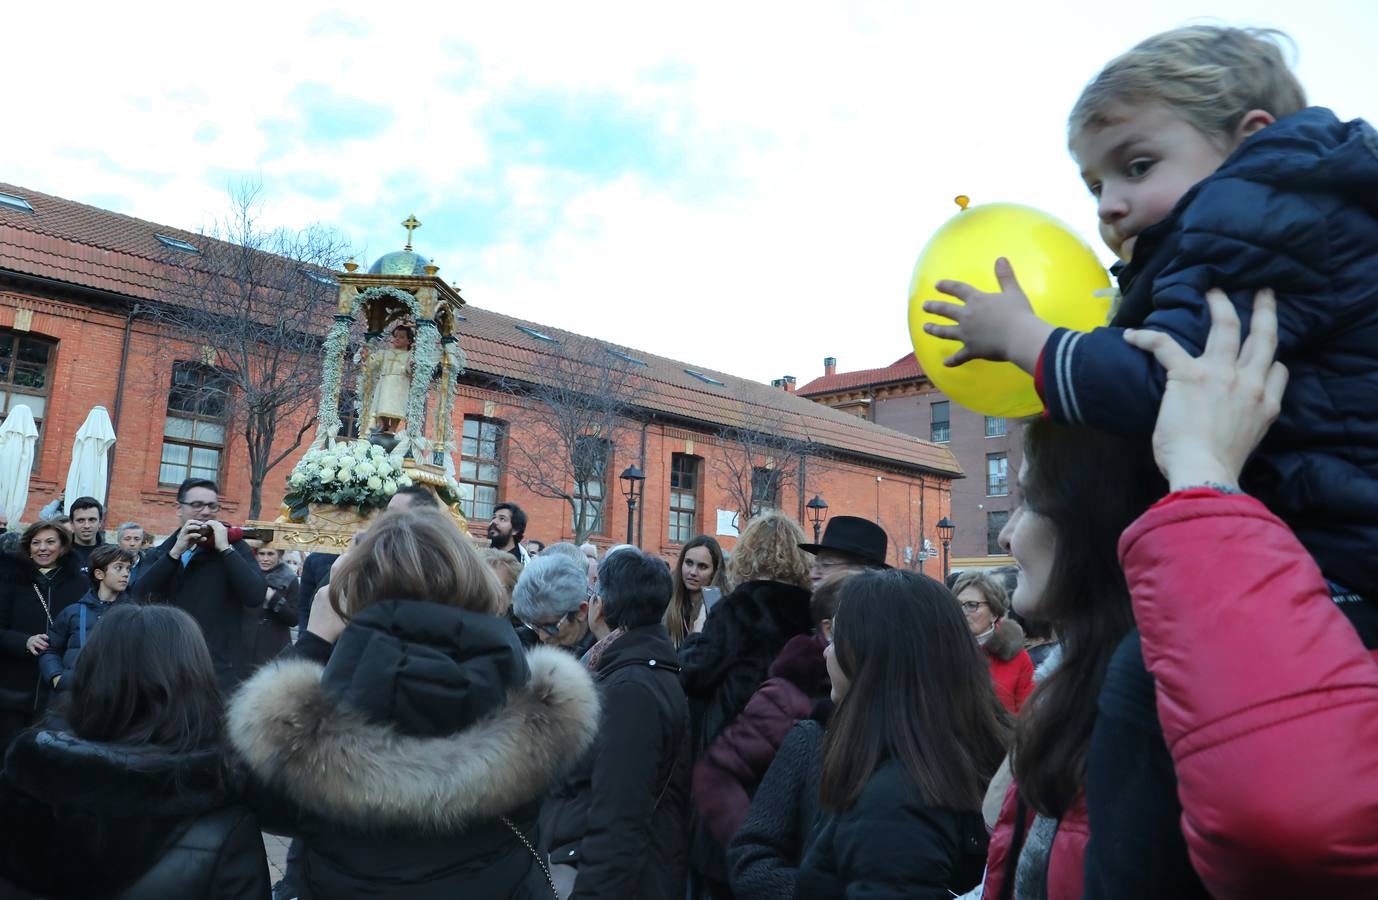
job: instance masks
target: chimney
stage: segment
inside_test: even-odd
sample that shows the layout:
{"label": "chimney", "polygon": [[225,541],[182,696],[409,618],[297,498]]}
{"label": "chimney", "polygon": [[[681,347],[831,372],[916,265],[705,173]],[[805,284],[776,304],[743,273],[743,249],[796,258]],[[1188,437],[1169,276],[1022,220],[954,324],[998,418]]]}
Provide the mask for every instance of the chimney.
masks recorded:
{"label": "chimney", "polygon": [[837,358],[829,356],[831,357],[825,357],[823,362],[824,366],[824,372],[825,376],[831,376],[836,374]]}
{"label": "chimney", "polygon": [[781,379],[784,388],[787,392],[793,394],[796,389],[797,379],[791,375],[786,375]]}

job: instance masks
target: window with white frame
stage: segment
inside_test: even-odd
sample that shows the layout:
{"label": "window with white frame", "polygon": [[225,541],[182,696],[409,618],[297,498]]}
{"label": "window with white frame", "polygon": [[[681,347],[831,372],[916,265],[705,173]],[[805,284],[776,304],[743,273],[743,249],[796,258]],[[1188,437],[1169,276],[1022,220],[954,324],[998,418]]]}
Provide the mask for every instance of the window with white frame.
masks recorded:
{"label": "window with white frame", "polygon": [[222,374],[213,367],[199,363],[182,361],[174,364],[165,421],[158,483],[165,485],[179,485],[188,478],[203,478],[219,481],[226,439],[229,384]]}

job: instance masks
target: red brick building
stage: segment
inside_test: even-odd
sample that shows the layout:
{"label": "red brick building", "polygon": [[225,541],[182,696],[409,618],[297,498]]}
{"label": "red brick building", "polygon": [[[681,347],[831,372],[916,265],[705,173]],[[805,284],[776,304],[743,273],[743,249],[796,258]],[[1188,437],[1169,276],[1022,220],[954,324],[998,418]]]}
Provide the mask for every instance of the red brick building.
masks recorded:
{"label": "red brick building", "polygon": [[[38,508],[62,490],[75,432],[93,405],[109,409],[118,434],[111,469],[107,524],[134,519],[163,534],[175,523],[175,485],[189,474],[216,477],[221,482],[226,520],[247,518],[248,483],[243,442],[233,424],[204,409],[181,408],[173,377],[214,359],[216,349],[179,342],[141,314],[139,304],[171,301],[203,236],[0,183],[0,419],[16,404],[29,405],[41,427],[30,497],[23,515],[10,511],[11,521],[32,520]],[[603,345],[610,354],[631,359],[646,387],[603,465],[604,484],[586,500],[601,507],[601,524],[591,539],[604,546],[624,540],[627,513],[616,475],[633,463],[647,475],[635,527],[636,542],[650,551],[673,556],[686,535],[717,532],[729,548],[736,505],[722,485],[729,455],[743,452],[723,432],[765,421],[811,448],[790,464],[791,477],[772,492],[768,472],[762,482],[763,499],[806,524],[805,502],[817,493],[827,501],[829,514],[855,514],[879,521],[891,537],[891,563],[904,564],[926,540],[936,543],[935,521],[951,512],[949,502],[959,467],[948,449],[794,396],[792,382],[773,387],[629,349]],[[455,407],[453,433],[465,434],[458,475],[472,497],[464,503],[475,533],[481,534],[494,498],[518,502],[529,514],[528,536],[551,542],[572,536],[572,518],[566,501],[541,498],[523,488],[510,469],[510,430],[533,413],[520,394],[498,386],[540,378],[542,358],[560,353],[567,333],[470,305],[458,330],[468,362]],[[269,474],[264,489],[266,518],[303,448]],[[314,414],[314,400],[294,413],[300,422]]]}
{"label": "red brick building", "polygon": [[866,420],[949,448],[966,476],[953,482],[950,519],[956,527],[951,546],[951,569],[988,568],[1014,562],[998,545],[997,536],[1017,502],[1014,495],[1022,451],[1022,421],[980,415],[950,401],[925,375],[911,351],[884,368],[838,372],[835,357],[824,359],[824,374],[799,388],[798,395]]}

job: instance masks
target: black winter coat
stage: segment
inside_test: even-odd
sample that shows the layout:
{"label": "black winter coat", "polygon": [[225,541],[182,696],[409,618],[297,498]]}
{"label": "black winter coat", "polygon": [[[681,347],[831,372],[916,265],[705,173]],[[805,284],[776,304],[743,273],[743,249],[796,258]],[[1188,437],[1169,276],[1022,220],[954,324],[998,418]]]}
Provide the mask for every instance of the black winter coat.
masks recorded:
{"label": "black winter coat", "polygon": [[0,784],[0,818],[7,835],[0,843],[0,877],[6,897],[83,898],[99,897],[126,900],[163,900],[167,898],[214,898],[218,900],[267,900],[271,892],[264,848],[256,820],[228,791],[224,758],[218,750],[171,753],[163,749],[86,742],[64,732],[40,730],[24,733],[11,748]]}
{"label": "black winter coat", "polygon": [[779,748],[751,802],[747,815],[729,846],[730,884],[737,900],[789,900],[793,897],[799,867],[817,824],[823,728],[816,720],[802,720],[792,728]]}
{"label": "black winter coat", "polygon": [[184,567],[180,558],[170,555],[177,538],[175,532],[159,547],[160,557],[145,571],[141,572],[132,590],[135,599],[165,602],[185,610],[197,621],[209,647],[222,693],[228,696],[251,669],[249,656],[243,640],[243,609],[263,606],[266,583],[249,547],[241,541],[232,545],[232,552],[226,553],[210,549],[199,550]]}
{"label": "black winter coat", "polygon": [[[81,574],[78,560],[69,553],[62,556],[50,574],[45,576],[28,557],[11,556],[0,559],[0,709],[32,715],[40,712],[48,695],[47,685],[41,688],[38,658],[27,651],[26,642],[33,634],[47,634],[53,617],[78,600],[90,589],[90,582]],[[47,604],[46,613],[40,595]]]}
{"label": "black winter coat", "polygon": [[[813,625],[809,611],[810,592],[800,587],[775,581],[760,580],[742,583],[712,607],[701,632],[688,635],[680,647],[682,679],[690,704],[693,757],[696,762],[716,737],[735,718],[768,675],[769,667],[786,643],[795,636],[808,633]],[[702,877],[722,886],[728,880],[725,850],[708,832],[696,815],[691,825],[691,869]]]}
{"label": "black winter coat", "polygon": [[[89,590],[77,602],[69,605],[54,615],[54,620],[48,631],[48,648],[38,658],[41,677],[45,685],[50,685],[54,677],[61,676],[57,691],[65,690],[81,650],[100,620],[114,605],[131,603],[127,593],[122,593],[110,602],[102,602],[93,590]],[[82,626],[82,609],[85,609],[85,635]]]}
{"label": "black winter coat", "polygon": [[761,580],[743,583],[712,607],[701,632],[687,636],[680,648],[682,680],[690,702],[694,726],[694,759],[698,758],[717,735],[738,714],[766,678],[770,666],[784,646],[794,636],[808,633],[812,627],[809,611],[810,591],[785,583]]}
{"label": "black winter coat", "polygon": [[273,569],[264,574],[265,580],[273,592],[261,608],[244,610],[244,641],[249,666],[254,669],[279,655],[291,642],[290,628],[298,624],[300,584],[292,570],[284,563],[280,563]]}
{"label": "black winter coat", "polygon": [[302,898],[386,897],[394,900],[469,897],[491,900],[532,900],[551,896],[545,873],[521,837],[536,846],[539,803],[552,784],[592,745],[598,726],[598,697],[589,675],[568,653],[543,647],[523,655],[506,619],[428,602],[403,600],[376,602],[351,619],[325,666],[296,657],[268,664],[244,683],[228,709],[230,742],[250,773],[251,803],[269,831],[297,836],[303,844]]}
{"label": "black winter coat", "polygon": [[641,900],[679,900],[684,896],[687,866],[687,811],[690,767],[688,706],[678,679],[675,650],[663,625],[658,624],[630,629],[607,646],[593,675],[599,684],[603,712],[597,742],[578,768],[557,788],[542,809],[541,832],[553,862],[578,866],[574,900],[637,898]]}
{"label": "black winter coat", "polygon": [[972,889],[982,878],[989,838],[980,811],[960,812],[924,804],[901,764],[891,762],[883,764],[873,775],[851,810],[825,818],[800,867],[794,898],[798,900],[828,900],[863,896],[869,900],[945,900]]}

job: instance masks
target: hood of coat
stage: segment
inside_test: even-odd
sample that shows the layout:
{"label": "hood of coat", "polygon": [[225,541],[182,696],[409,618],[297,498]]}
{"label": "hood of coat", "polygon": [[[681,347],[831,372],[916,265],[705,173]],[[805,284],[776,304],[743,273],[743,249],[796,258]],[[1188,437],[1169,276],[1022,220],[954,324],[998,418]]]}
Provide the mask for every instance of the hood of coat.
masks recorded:
{"label": "hood of coat", "polygon": [[994,632],[987,640],[983,647],[986,652],[1000,660],[1006,662],[1018,655],[1024,648],[1024,633],[1021,626],[1010,617],[1006,616],[999,621]]}
{"label": "hood of coat", "polygon": [[404,734],[425,737],[448,735],[467,727],[505,704],[509,690],[524,683],[530,675],[527,660],[507,619],[426,601],[395,600],[375,603],[354,616],[336,644],[322,678],[323,687],[353,709]]}
{"label": "hood of coat", "polygon": [[15,740],[7,757],[4,777],[10,785],[56,809],[100,818],[138,816],[152,818],[177,818],[200,814],[227,804],[226,767],[220,748],[175,752],[153,746],[132,746],[85,741],[64,731],[38,730],[25,733]]}
{"label": "hood of coat", "polygon": [[599,721],[599,702],[590,676],[571,655],[555,648],[535,647],[522,665],[530,675],[506,688],[505,701],[485,716],[451,733],[435,736],[407,734],[354,705],[349,697],[330,688],[319,665],[297,659],[268,665],[245,682],[229,706],[228,721],[230,743],[257,779],[284,793],[305,811],[327,820],[360,827],[410,826],[452,833],[474,821],[500,815],[539,798],[594,741]]}
{"label": "hood of coat", "polygon": [[828,693],[830,683],[824,653],[827,644],[819,635],[803,634],[791,638],[783,647],[770,667],[769,675],[786,679],[811,698]]}
{"label": "hood of coat", "polygon": [[0,819],[23,826],[7,829],[6,841],[0,843],[0,869],[35,895],[56,898],[117,896],[167,852],[168,845],[182,832],[182,823],[230,806],[224,757],[218,749],[172,753],[162,749],[87,742],[61,731],[35,731],[22,734],[12,746],[0,795]]}

